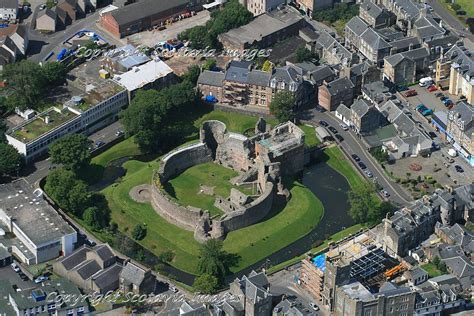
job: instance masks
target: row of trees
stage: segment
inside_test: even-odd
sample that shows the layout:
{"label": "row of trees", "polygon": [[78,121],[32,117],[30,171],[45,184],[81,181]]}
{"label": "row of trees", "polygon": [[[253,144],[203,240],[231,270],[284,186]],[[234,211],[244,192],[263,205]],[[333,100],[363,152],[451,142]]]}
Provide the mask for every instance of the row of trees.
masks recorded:
{"label": "row of trees", "polygon": [[390,202],[384,201],[380,202],[376,194],[376,189],[374,185],[368,182],[364,182],[362,185],[352,188],[348,195],[350,206],[349,215],[358,223],[367,223],[370,225],[378,224],[386,215],[394,210],[394,206]]}
{"label": "row of trees", "polygon": [[232,0],[227,3],[223,9],[212,12],[210,20],[203,26],[196,26],[185,31],[179,34],[178,38],[181,40],[189,40],[191,43],[191,47],[197,49],[203,49],[207,47],[216,49],[220,48],[218,40],[218,35],[226,32],[231,29],[236,28],[249,23],[252,20],[253,16],[249,11],[236,0]]}
{"label": "row of trees", "polygon": [[353,17],[359,15],[359,6],[351,4],[343,3],[335,4],[333,8],[320,9],[313,11],[313,19],[317,21],[332,23],[337,22],[335,21],[341,20],[348,21]]}

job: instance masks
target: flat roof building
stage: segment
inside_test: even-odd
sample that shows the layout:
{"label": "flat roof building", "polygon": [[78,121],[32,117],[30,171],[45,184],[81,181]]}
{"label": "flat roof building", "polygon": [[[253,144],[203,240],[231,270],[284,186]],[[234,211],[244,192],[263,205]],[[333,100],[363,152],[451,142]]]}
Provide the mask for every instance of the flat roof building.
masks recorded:
{"label": "flat roof building", "polygon": [[23,178],[10,183],[0,185],[0,224],[16,236],[16,240],[2,240],[2,243],[6,243],[7,248],[26,264],[37,264],[43,262],[65,255],[71,254],[77,241],[77,232],[43,199],[41,190],[34,190]]}

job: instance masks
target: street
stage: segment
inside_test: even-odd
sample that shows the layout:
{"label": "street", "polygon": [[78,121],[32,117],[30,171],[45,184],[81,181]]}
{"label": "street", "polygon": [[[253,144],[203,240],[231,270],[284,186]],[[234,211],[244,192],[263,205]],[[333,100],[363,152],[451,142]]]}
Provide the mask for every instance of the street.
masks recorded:
{"label": "street", "polygon": [[[408,203],[412,200],[411,196],[399,185],[389,180],[379,163],[375,160],[365,147],[361,144],[361,140],[352,132],[348,131],[343,131],[339,124],[342,122],[327,112],[322,113],[313,109],[305,113],[302,118],[304,121],[308,121],[312,126],[318,126],[320,120],[326,121],[328,123],[336,129],[340,135],[344,137],[344,141],[339,144],[349,155],[354,154],[358,155],[368,168],[373,174],[377,181],[390,195],[390,201],[391,201],[398,205],[404,205]],[[353,159],[347,158],[359,172],[360,170],[354,163]]]}

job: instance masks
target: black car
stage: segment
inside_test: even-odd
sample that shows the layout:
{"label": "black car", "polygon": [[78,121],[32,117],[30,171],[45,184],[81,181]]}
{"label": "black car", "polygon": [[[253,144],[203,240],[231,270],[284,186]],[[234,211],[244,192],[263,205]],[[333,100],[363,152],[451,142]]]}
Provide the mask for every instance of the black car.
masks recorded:
{"label": "black car", "polygon": [[439,98],[444,97],[444,94],[440,92],[439,92],[435,94],[435,97]]}
{"label": "black car", "polygon": [[431,131],[428,133],[431,139],[435,139],[437,136],[437,134]]}
{"label": "black car", "polygon": [[330,125],[326,122],[326,121],[320,120],[319,123],[320,125],[326,127]]}
{"label": "black car", "polygon": [[341,135],[337,134],[336,133],[335,138],[340,142],[344,141],[344,139]]}
{"label": "black car", "polygon": [[464,171],[462,167],[458,165],[455,165],[455,168],[458,173],[463,173]]}
{"label": "black car", "polygon": [[367,167],[364,163],[360,161],[359,163],[358,161],[358,166],[363,170],[367,168]]}
{"label": "black car", "polygon": [[352,154],[351,157],[355,160],[353,161],[359,162],[361,160],[359,156],[355,154]]}
{"label": "black car", "polygon": [[338,133],[337,129],[333,128],[335,127],[329,126],[328,128],[332,133],[337,134]]}

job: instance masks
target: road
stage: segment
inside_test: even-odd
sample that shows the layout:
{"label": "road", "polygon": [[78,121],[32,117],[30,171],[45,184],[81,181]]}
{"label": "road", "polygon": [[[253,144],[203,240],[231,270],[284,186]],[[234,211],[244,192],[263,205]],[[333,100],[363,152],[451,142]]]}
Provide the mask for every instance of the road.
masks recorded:
{"label": "road", "polygon": [[[33,186],[38,187],[39,182],[42,178],[46,177],[49,172],[51,167],[51,163],[49,158],[39,161],[35,163],[27,170],[26,180]],[[90,135],[89,134],[89,139],[95,143],[96,141],[100,140],[106,143],[110,142],[117,137],[115,134],[117,130],[121,130],[123,125],[118,121],[114,123]]]}
{"label": "road", "polygon": [[[327,112],[322,113],[315,110],[311,110],[303,115],[303,120],[309,121],[310,124],[314,126],[318,126],[321,119],[327,122],[337,130],[340,135],[344,137],[344,141],[339,144],[349,155],[354,154],[358,155],[372,173],[377,180],[377,181],[390,195],[390,201],[397,205],[405,205],[412,200],[411,196],[399,185],[390,181],[382,169],[380,165],[372,156],[364,146],[361,141],[353,132],[347,131],[343,131],[339,125],[341,122],[332,115]],[[361,170],[354,163],[353,159],[349,159],[354,165],[356,169]]]}

